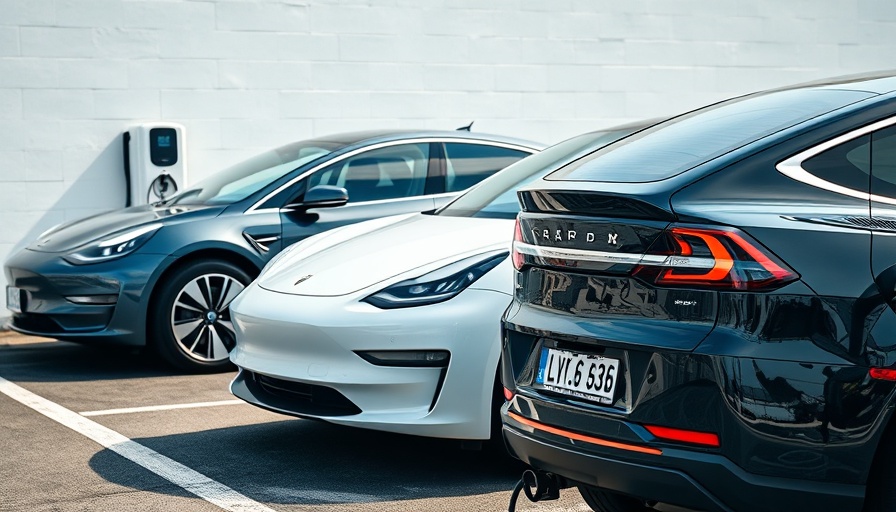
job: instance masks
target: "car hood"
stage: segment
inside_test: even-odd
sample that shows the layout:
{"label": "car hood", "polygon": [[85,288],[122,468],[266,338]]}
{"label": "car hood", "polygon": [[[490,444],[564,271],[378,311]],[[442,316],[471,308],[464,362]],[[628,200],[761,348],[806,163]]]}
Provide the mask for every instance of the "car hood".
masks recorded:
{"label": "car hood", "polygon": [[68,223],[51,229],[43,234],[34,242],[28,246],[29,250],[44,252],[62,252],[71,250],[98,239],[142,225],[160,221],[166,221],[175,217],[184,219],[195,216],[196,212],[203,211],[207,214],[216,215],[222,207],[211,207],[203,205],[182,205],[166,207],[162,206],[142,205],[103,213]]}
{"label": "car hood", "polygon": [[513,236],[514,220],[438,216],[418,214],[400,219],[390,225],[374,224],[364,233],[334,233],[335,243],[329,247],[308,254],[299,246],[258,278],[258,286],[271,291],[296,295],[335,296],[350,294],[405,273],[417,271],[405,278],[416,277],[465,257],[497,248],[509,247]]}

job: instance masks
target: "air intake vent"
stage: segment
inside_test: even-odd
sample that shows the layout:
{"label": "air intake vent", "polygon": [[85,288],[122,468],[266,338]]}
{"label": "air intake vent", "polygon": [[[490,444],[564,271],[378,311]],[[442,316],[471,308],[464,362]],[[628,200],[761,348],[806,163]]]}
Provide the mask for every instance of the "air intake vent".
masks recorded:
{"label": "air intake vent", "polygon": [[270,250],[270,244],[277,242],[280,237],[278,234],[261,234],[255,235],[243,232],[244,237],[259,253],[264,254],[268,253]]}
{"label": "air intake vent", "polygon": [[[845,217],[841,220],[856,226],[872,229],[874,226],[874,222],[870,218],[864,217]],[[838,219],[829,219],[835,221]]]}
{"label": "air intake vent", "polygon": [[896,232],[896,219],[881,217],[872,218],[855,216],[846,216],[844,217],[824,217],[820,218],[790,217],[794,220],[823,224],[866,229],[870,230]]}
{"label": "air intake vent", "polygon": [[344,416],[358,414],[362,412],[360,408],[336,390],[328,387],[297,382],[280,379],[255,373],[249,373],[252,379],[267,396],[265,403],[280,409],[290,411],[300,415],[305,414],[317,416]]}

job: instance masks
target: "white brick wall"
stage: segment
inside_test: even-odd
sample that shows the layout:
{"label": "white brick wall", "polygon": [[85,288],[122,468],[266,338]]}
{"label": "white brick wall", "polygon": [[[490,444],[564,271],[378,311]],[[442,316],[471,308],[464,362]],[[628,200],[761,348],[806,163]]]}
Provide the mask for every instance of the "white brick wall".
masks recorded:
{"label": "white brick wall", "polygon": [[120,135],[130,124],[158,118],[183,123],[188,131],[188,160],[194,180],[265,148],[314,135],[378,127],[454,128],[475,119],[475,129],[553,142],[577,133],[634,119],[675,113],[735,94],[827,76],[891,67],[896,47],[896,3],[891,0],[757,0],[627,0],[623,2],[579,0],[0,0],[0,262],[52,224],[124,205]]}

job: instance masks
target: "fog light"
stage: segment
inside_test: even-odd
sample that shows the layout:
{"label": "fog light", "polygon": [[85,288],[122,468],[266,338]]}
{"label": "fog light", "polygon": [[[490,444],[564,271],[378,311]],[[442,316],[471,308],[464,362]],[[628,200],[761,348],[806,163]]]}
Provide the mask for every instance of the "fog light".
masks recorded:
{"label": "fog light", "polygon": [[117,295],[113,294],[107,294],[104,295],[69,296],[65,297],[69,302],[84,305],[111,305],[117,303]]}
{"label": "fog light", "polygon": [[380,366],[417,367],[447,367],[450,357],[450,353],[444,350],[426,351],[400,350],[402,351],[356,351],[357,354],[368,362],[375,365]]}

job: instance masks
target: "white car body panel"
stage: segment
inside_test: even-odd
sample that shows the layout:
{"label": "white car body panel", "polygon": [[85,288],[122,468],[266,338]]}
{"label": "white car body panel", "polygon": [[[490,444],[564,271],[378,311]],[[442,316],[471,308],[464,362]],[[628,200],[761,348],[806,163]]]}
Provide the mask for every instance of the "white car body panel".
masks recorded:
{"label": "white car body panel", "polygon": [[377,226],[361,235],[350,233],[337,234],[339,248],[309,254],[299,250],[284,258],[282,264],[259,277],[259,286],[267,290],[289,294],[319,296],[339,296],[355,292],[397,276],[420,269],[422,275],[430,266],[441,267],[442,263],[483,252],[491,248],[506,247],[513,236],[513,223],[504,220],[433,216],[420,214],[400,218],[391,223]]}
{"label": "white car body panel", "polygon": [[[400,281],[415,278],[470,256],[511,248],[513,220],[419,215],[376,220],[333,231],[299,244],[276,261],[230,305],[238,343],[229,357],[242,371],[230,388],[236,395],[256,405],[292,415],[324,419],[334,423],[401,433],[460,439],[489,439],[492,413],[491,401],[500,351],[500,318],[511,299],[513,270],[509,256],[458,295],[444,302],[423,306],[381,310],[362,299]],[[361,409],[361,413],[335,416],[304,413],[301,406],[283,406],[248,392],[240,380],[251,374],[334,389]],[[369,350],[449,350],[450,360],[447,369],[428,367],[377,366],[353,352]]]}

